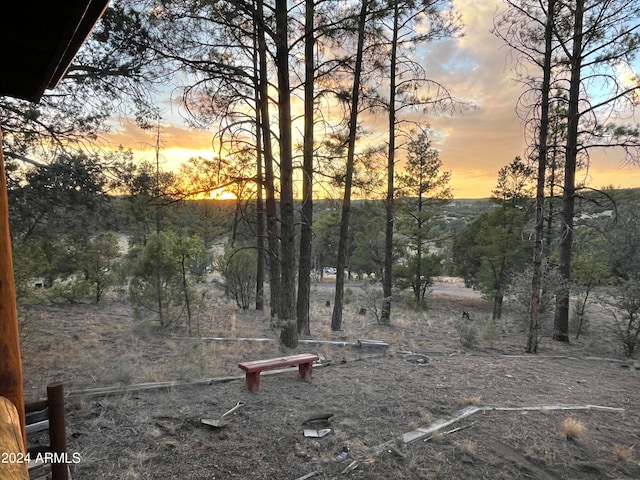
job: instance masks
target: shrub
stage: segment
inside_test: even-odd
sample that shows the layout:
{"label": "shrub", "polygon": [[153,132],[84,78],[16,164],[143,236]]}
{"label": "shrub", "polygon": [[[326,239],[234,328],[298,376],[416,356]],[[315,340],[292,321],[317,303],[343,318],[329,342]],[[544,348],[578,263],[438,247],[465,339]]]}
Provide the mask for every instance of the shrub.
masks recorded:
{"label": "shrub", "polygon": [[462,407],[475,405],[479,405],[481,401],[481,397],[479,396],[472,396],[468,397],[459,397],[454,400],[455,405]]}
{"label": "shrub", "polygon": [[634,446],[628,446],[616,443],[612,446],[612,451],[615,459],[618,461],[628,462],[632,460],[633,456]]}
{"label": "shrub", "polygon": [[[553,330],[553,322],[555,302],[555,296],[565,283],[557,269],[548,268],[545,264],[543,269],[542,286],[537,319],[537,323],[534,327],[536,331],[536,337],[530,340],[533,340],[532,351],[536,351],[540,338],[546,335],[550,335]],[[510,303],[516,311],[526,331],[531,331],[530,319],[532,290],[532,278],[533,272],[532,268],[527,268],[515,276],[507,292]]]}
{"label": "shrub", "polygon": [[344,300],[343,300],[345,305],[348,304],[352,303],[354,297],[354,293],[352,289],[348,287],[347,287],[344,292]]}
{"label": "shrub", "polygon": [[204,281],[207,272],[210,271],[210,268],[213,261],[213,255],[209,252],[203,248],[196,253],[189,261],[189,271],[191,275],[192,275],[196,282],[200,283]]}
{"label": "shrub", "polygon": [[380,303],[383,299],[381,290],[375,287],[370,283],[365,282],[360,288],[364,294],[367,310],[373,312],[377,323],[380,324],[381,322],[381,303]]}
{"label": "shrub", "polygon": [[117,363],[111,371],[111,379],[114,383],[124,385],[124,386],[132,384],[135,378],[134,369],[131,362],[126,362],[121,360],[121,361]]}
{"label": "shrub", "polygon": [[478,330],[476,325],[473,321],[463,318],[459,318],[454,323],[454,327],[458,333],[461,344],[465,347],[472,347],[476,345],[478,336]]}
{"label": "shrub", "polygon": [[460,453],[464,455],[468,455],[472,456],[476,454],[477,447],[476,443],[468,439],[466,439],[461,441],[461,442],[457,444],[457,448]]}
{"label": "shrub", "polygon": [[640,335],[640,282],[636,279],[630,279],[624,283],[619,290],[619,294],[613,303],[613,307],[622,313],[618,313],[614,310],[610,310],[613,315],[617,336],[623,347],[625,355],[629,358],[633,356],[638,339]]}
{"label": "shrub", "polygon": [[89,282],[79,278],[74,278],[65,282],[55,283],[51,289],[50,295],[53,300],[58,299],[62,299],[70,303],[77,303],[91,296],[92,292],[92,288]]}
{"label": "shrub", "polygon": [[569,417],[562,422],[561,431],[563,435],[566,439],[571,440],[579,437],[583,435],[586,431],[586,426],[579,420],[573,417]]}
{"label": "shrub", "polygon": [[[512,304],[514,308],[521,314],[522,318],[527,319],[530,311],[531,297],[532,292],[531,287],[531,281],[533,273],[532,268],[527,268],[515,276],[513,281],[508,290],[507,295],[509,299],[513,300]],[[556,292],[561,288],[563,281],[558,271],[554,269],[545,271],[542,281],[544,286],[540,300],[539,317],[539,321],[541,325],[549,322],[553,318]]]}
{"label": "shrub", "polygon": [[132,276],[129,286],[130,297],[135,305],[154,313],[162,327],[168,327],[182,315],[184,308],[184,300],[179,260],[174,254],[176,238],[173,234],[161,232],[150,235],[146,245],[131,249],[129,253],[131,264]]}
{"label": "shrub", "polygon": [[[442,257],[432,253],[424,253],[419,257],[414,255],[408,258],[406,264],[398,264],[393,267],[393,280],[395,288],[401,291],[406,289],[411,288],[413,296],[412,307],[419,310],[427,308],[426,300],[426,296],[433,284],[434,277],[440,274],[442,270]],[[418,279],[417,272],[421,273]]]}
{"label": "shrub", "polygon": [[588,333],[589,322],[585,312],[587,299],[586,301],[585,295],[579,295],[577,299],[574,301],[574,305],[573,312],[570,319],[570,328],[575,334],[577,340],[581,333]]}
{"label": "shrub", "polygon": [[95,302],[98,303],[104,295],[106,291],[116,283],[117,276],[119,252],[118,237],[114,232],[103,232],[91,241],[86,251],[79,255],[80,264],[85,280],[90,286],[91,291],[90,294]]}
{"label": "shrub", "polygon": [[228,297],[233,298],[236,302],[238,308],[248,309],[255,295],[256,275],[257,275],[256,268],[257,263],[255,250],[248,247],[234,247],[227,244],[224,254],[216,259],[215,268],[221,275],[223,279],[220,283]]}

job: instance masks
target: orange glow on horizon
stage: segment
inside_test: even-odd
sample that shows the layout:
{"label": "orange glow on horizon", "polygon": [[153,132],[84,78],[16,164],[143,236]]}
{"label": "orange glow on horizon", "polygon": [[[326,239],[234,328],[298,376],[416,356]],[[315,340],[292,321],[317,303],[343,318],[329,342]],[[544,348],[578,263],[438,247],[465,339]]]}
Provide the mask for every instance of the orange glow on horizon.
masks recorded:
{"label": "orange glow on horizon", "polygon": [[220,188],[222,189],[217,189],[209,193],[209,198],[215,200],[235,200],[238,198],[237,197],[234,193],[230,191],[225,188]]}
{"label": "orange glow on horizon", "polygon": [[[458,199],[489,198],[496,182],[498,169],[491,164],[487,165],[483,162],[477,160],[467,164],[463,161],[450,161],[443,152],[443,171],[452,171],[451,186],[454,198]],[[578,181],[584,182],[591,187],[598,188],[611,185],[617,188],[631,188],[640,187],[640,168],[623,164],[623,160],[616,155],[605,155],[595,151],[591,163],[591,167],[588,171],[578,172]],[[194,149],[184,148],[168,148],[161,151],[162,168],[169,171],[176,171],[191,158],[195,157],[212,158],[211,150],[198,150],[196,145]],[[322,186],[317,184],[314,188],[314,198],[321,199],[334,199],[338,200],[342,197],[341,189],[328,185]],[[236,194],[224,187],[199,197],[220,200],[236,200]],[[148,150],[134,150],[135,159],[143,160],[151,158],[155,153]],[[301,192],[296,189],[297,197],[301,197]],[[505,156],[504,165],[510,160]],[[378,196],[382,198],[384,196],[381,192]]]}

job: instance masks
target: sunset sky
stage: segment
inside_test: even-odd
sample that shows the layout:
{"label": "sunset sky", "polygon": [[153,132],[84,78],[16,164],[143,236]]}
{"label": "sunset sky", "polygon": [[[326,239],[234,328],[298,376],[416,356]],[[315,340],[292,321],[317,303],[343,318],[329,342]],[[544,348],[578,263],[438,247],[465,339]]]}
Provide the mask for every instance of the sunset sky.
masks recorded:
{"label": "sunset sky", "polygon": [[[516,102],[522,87],[514,81],[514,75],[508,64],[508,52],[499,39],[490,33],[494,11],[501,4],[493,0],[454,0],[454,5],[463,16],[465,36],[429,45],[428,50],[420,52],[429,77],[437,80],[446,86],[455,97],[472,103],[474,108],[459,111],[451,115],[428,119],[433,131],[432,147],[439,149],[444,170],[452,171],[451,184],[455,198],[480,198],[489,196],[495,185],[498,169],[507,164],[516,156],[524,156],[523,127],[515,112]],[[166,123],[162,131],[162,157],[168,169],[194,156],[211,157],[212,133],[189,129],[181,123],[175,107],[166,106]],[[640,167],[626,166],[620,152],[592,152],[592,162],[586,179],[587,184],[596,188],[611,184],[622,188],[640,186]],[[110,140],[134,150],[137,158],[152,160],[154,156],[152,145],[155,139],[147,132],[142,132],[133,123],[125,124],[110,135]],[[625,120],[629,123],[638,123],[637,117]],[[584,174],[578,180],[586,180]]]}

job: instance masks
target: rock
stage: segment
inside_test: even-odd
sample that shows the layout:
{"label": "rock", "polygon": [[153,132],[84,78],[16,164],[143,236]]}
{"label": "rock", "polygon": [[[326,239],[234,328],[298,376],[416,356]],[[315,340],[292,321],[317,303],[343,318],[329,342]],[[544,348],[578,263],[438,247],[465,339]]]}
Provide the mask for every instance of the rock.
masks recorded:
{"label": "rock", "polygon": [[429,363],[429,359],[430,358],[425,355],[421,354],[412,353],[404,356],[404,358],[406,361],[420,365],[424,365]]}

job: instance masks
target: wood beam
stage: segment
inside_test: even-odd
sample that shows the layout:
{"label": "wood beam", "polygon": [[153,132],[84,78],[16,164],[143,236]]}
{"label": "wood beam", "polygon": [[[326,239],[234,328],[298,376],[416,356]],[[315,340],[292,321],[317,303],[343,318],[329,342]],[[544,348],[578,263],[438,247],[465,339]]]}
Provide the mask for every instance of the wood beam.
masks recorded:
{"label": "wood beam", "polygon": [[25,422],[22,366],[20,348],[15,286],[9,220],[8,197],[6,178],[2,148],[2,133],[0,129],[0,395],[10,400],[16,407],[20,422],[24,445],[26,445]]}

